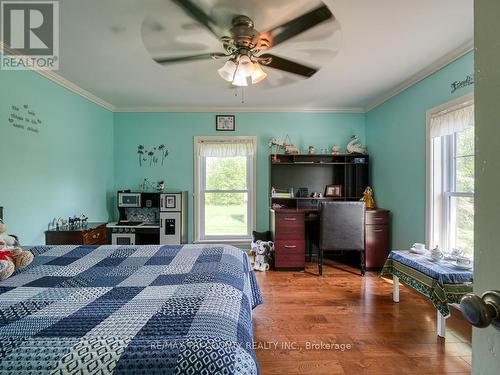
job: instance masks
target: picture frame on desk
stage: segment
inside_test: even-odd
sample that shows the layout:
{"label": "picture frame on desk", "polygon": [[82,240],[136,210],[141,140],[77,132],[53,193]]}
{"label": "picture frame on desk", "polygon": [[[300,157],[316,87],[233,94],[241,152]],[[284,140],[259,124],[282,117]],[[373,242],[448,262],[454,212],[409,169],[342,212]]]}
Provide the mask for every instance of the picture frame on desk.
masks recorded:
{"label": "picture frame on desk", "polygon": [[327,197],[342,197],[342,185],[338,185],[332,184],[330,185],[326,185],[325,189],[325,193],[324,196]]}

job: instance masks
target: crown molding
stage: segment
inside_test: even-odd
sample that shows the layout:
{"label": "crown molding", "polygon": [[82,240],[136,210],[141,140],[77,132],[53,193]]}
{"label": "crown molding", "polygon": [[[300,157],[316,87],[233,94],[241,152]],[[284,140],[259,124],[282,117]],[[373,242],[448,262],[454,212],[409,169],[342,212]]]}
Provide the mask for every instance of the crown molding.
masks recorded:
{"label": "crown molding", "polygon": [[114,112],[115,108],[113,105],[91,93],[54,72],[49,70],[34,70],[35,72],[44,77],[63,87],[68,90],[73,92],[90,101],[110,111]]}
{"label": "crown molding", "polygon": [[135,112],[139,113],[150,112],[156,113],[169,112],[176,112],[180,113],[189,112],[197,112],[195,113],[208,112],[212,113],[219,112],[261,112],[265,113],[280,112],[290,112],[295,113],[308,112],[333,113],[331,112],[342,113],[365,113],[364,108],[360,107],[306,107],[302,108],[292,107],[270,107],[266,108],[260,107],[163,107],[159,106],[157,107],[121,107],[114,108],[114,113],[131,113]]}
{"label": "crown molding", "polygon": [[390,91],[375,99],[364,109],[366,113],[381,105],[382,104],[403,91],[419,82],[458,59],[474,49],[474,43],[472,39],[466,43],[451,51],[427,67],[420,71],[391,90]]}
{"label": "crown molding", "polygon": [[[61,76],[52,70],[42,70],[33,68],[29,68],[26,70],[30,70],[46,78],[68,90],[79,95],[84,98],[110,111],[114,111],[114,106],[111,104],[93,94]],[[3,54],[5,50],[11,54],[19,54],[16,50],[12,49],[0,39],[0,53]]]}

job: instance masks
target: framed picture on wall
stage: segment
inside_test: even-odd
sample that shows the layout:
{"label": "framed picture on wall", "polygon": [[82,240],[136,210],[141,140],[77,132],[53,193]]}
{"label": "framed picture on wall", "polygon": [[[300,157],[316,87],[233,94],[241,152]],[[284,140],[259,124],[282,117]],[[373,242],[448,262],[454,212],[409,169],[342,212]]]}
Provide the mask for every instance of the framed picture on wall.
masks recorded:
{"label": "framed picture on wall", "polygon": [[235,131],[235,116],[233,115],[216,115],[216,130],[219,131]]}
{"label": "framed picture on wall", "polygon": [[342,197],[342,185],[326,185],[325,190],[325,197]]}

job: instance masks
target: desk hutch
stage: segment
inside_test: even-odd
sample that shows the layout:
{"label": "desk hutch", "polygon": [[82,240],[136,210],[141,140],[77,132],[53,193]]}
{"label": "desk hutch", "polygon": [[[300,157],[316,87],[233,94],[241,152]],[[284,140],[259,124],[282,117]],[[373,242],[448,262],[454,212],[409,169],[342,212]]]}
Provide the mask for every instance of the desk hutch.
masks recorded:
{"label": "desk hutch", "polygon": [[[364,190],[369,184],[369,156],[356,154],[346,155],[334,155],[318,154],[314,155],[274,155],[270,157],[270,186],[278,191],[290,191],[289,196],[270,196],[270,219],[271,229],[275,243],[275,269],[304,269],[306,248],[310,246],[307,233],[312,229],[317,229],[319,204],[324,201],[354,201],[362,198]],[[365,228],[365,250],[366,266],[368,270],[381,268],[389,252],[389,211],[381,209],[366,211]],[[340,196],[330,197],[324,197],[326,185],[341,185]],[[320,198],[310,197],[312,193],[320,193],[324,195]]]}

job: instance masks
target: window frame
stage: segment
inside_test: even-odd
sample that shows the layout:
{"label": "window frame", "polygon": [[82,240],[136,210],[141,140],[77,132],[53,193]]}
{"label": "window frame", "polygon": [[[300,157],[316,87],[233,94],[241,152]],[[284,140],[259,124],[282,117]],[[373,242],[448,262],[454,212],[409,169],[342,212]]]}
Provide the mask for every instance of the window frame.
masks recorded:
{"label": "window frame", "polygon": [[468,103],[474,105],[474,92],[466,95],[429,110],[426,112],[426,210],[425,241],[428,248],[435,246],[436,240],[434,233],[435,222],[439,221],[440,230],[439,236],[445,248],[449,248],[450,234],[451,202],[453,198],[460,197],[474,198],[474,192],[457,192],[455,188],[456,186],[456,160],[455,156],[456,140],[456,133],[446,136],[444,144],[439,145],[438,156],[442,171],[440,184],[443,195],[441,203],[441,211],[437,206],[439,217],[434,217],[436,208],[434,203],[436,195],[433,190],[435,186],[434,175],[435,177],[434,164],[434,151],[435,145],[430,134],[430,129],[431,119],[440,113],[454,110]]}
{"label": "window frame", "polygon": [[[256,180],[257,140],[257,136],[194,136],[194,160],[195,164],[194,173],[194,231],[195,234],[194,243],[232,243],[237,244],[250,242],[252,238],[252,232],[256,227],[256,189],[257,185]],[[205,142],[231,143],[246,141],[252,142],[254,151],[253,156],[247,157],[247,190],[216,190],[220,193],[227,192],[247,192],[248,201],[247,210],[247,218],[248,236],[204,236],[204,224],[203,220],[204,216],[204,193],[211,191],[209,190],[204,190],[206,183],[205,164],[200,155],[200,146]]]}

